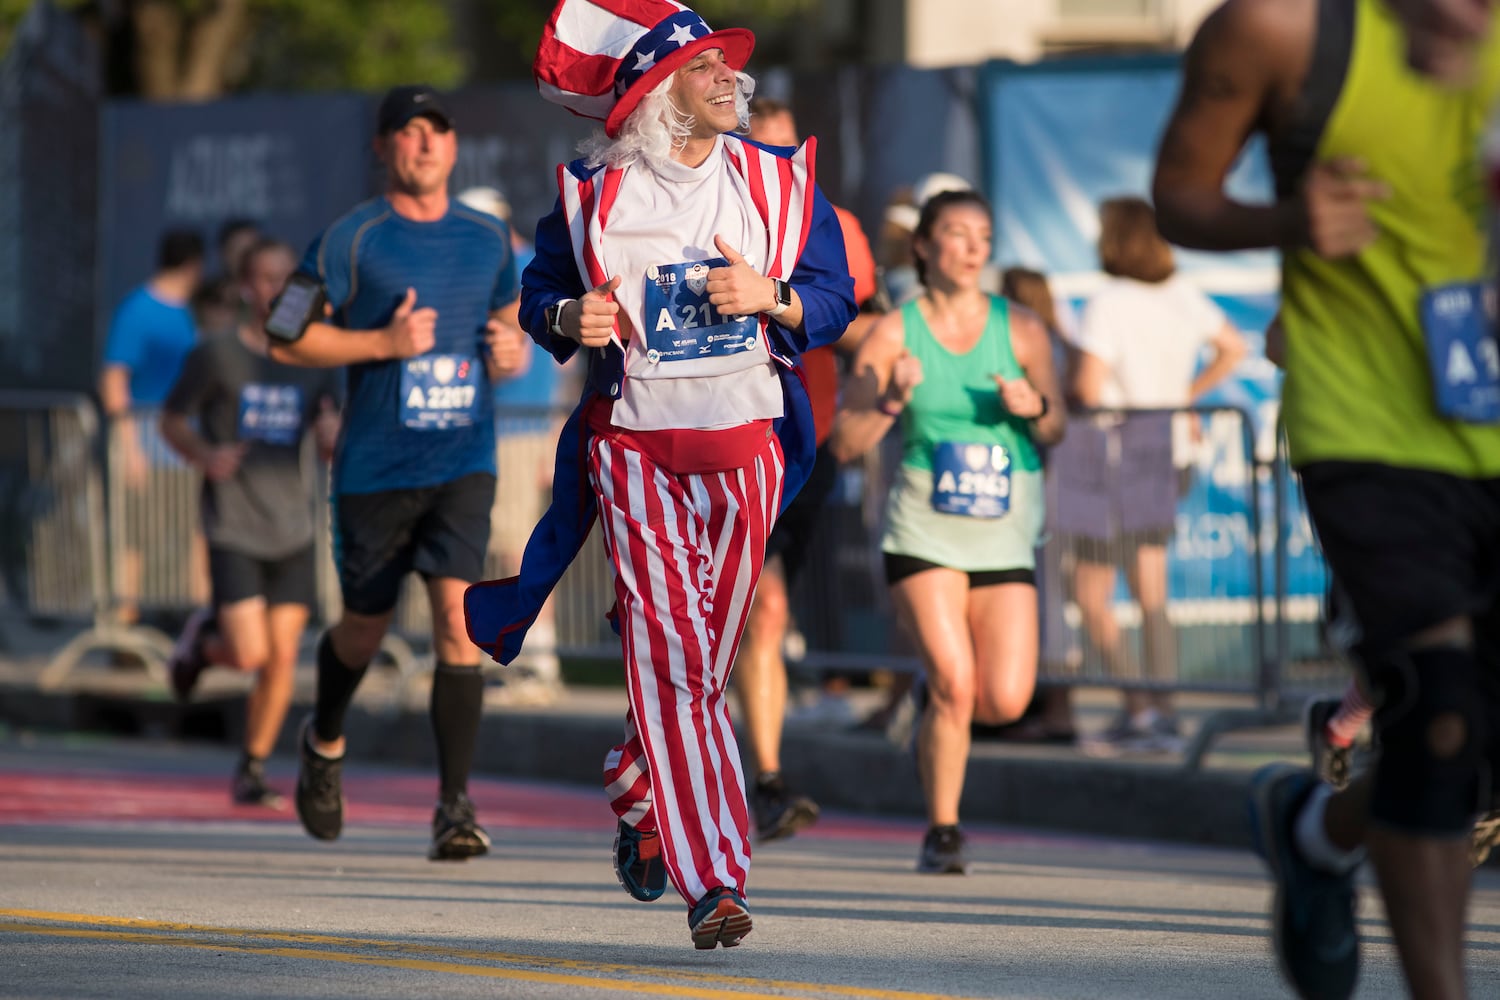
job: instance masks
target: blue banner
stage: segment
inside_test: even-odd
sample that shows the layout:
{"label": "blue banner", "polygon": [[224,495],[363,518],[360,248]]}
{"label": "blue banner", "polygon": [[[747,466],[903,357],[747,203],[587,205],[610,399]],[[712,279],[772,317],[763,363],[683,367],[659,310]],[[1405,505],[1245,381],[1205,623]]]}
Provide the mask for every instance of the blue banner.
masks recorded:
{"label": "blue banner", "polygon": [[[1078,316],[1091,291],[1102,283],[1097,254],[1099,202],[1118,195],[1150,198],[1151,179],[1161,133],[1181,86],[1177,57],[1152,56],[1115,59],[1063,60],[1027,66],[996,63],[985,68],[981,93],[986,188],[995,205],[997,257],[1003,266],[1022,265],[1047,273],[1058,295]],[[1253,495],[1260,518],[1264,593],[1273,593],[1274,508],[1271,477],[1258,474],[1245,451],[1240,422],[1227,415],[1206,419],[1194,440],[1178,440],[1178,465],[1192,470],[1188,492],[1181,498],[1171,550],[1171,592],[1174,602],[1203,599],[1242,602],[1255,593],[1251,547],[1255,522],[1248,499]],[[1216,301],[1250,344],[1250,355],[1232,377],[1199,402],[1203,405],[1233,407],[1246,413],[1252,422],[1254,455],[1265,463],[1274,459],[1281,376],[1264,357],[1264,331],[1278,307],[1278,259],[1272,251],[1214,254],[1178,251],[1178,268]],[[1314,596],[1322,594],[1324,571],[1299,504],[1288,512],[1289,595]],[[1230,176],[1230,193],[1248,202],[1265,202],[1273,198],[1270,172],[1262,144],[1256,141],[1242,156]]]}

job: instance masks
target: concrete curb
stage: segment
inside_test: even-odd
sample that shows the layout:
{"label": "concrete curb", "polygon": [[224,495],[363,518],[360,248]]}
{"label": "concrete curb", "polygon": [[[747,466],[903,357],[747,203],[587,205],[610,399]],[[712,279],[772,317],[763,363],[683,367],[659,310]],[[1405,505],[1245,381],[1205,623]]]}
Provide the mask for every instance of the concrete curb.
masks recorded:
{"label": "concrete curb", "polygon": [[[1072,832],[1237,847],[1250,845],[1243,812],[1250,770],[1217,768],[1190,770],[1176,764],[1080,758],[1071,750],[1040,752],[1035,748],[976,742],[970,761],[962,811],[965,819]],[[120,690],[43,692],[29,685],[0,685],[0,719],[16,727],[60,730],[101,730],[191,739],[238,740],[243,708],[241,695],[215,696],[183,707],[156,694]],[[785,776],[792,787],[830,810],[894,816],[922,816],[923,808],[913,757],[878,735],[790,728],[784,739]],[[505,709],[488,711],[476,751],[477,773],[599,787],[604,754],[620,738],[621,718],[595,705],[591,711]],[[425,711],[398,712],[358,703],[350,709],[347,728],[353,765],[366,760],[422,768],[435,766],[430,724]],[[295,721],[309,708],[298,704],[283,732],[279,753],[294,753]]]}

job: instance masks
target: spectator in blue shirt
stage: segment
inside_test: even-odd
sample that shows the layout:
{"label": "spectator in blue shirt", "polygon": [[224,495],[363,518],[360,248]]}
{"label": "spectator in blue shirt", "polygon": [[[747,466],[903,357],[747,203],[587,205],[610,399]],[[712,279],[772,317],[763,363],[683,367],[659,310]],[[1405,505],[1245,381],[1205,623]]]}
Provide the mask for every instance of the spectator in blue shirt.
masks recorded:
{"label": "spectator in blue shirt", "polygon": [[175,229],[165,232],[159,240],[157,270],[145,283],[130,293],[117,309],[108,332],[98,389],[102,411],[109,422],[111,458],[115,471],[111,501],[122,505],[125,529],[116,581],[117,619],[123,623],[136,622],[141,581],[144,574],[143,551],[169,560],[153,576],[183,573],[185,553],[194,543],[188,538],[144,537],[151,519],[146,515],[148,481],[154,466],[181,467],[157,433],[155,419],[135,421],[134,410],[159,406],[167,396],[197,338],[190,302],[204,274],[204,243],[194,230]]}

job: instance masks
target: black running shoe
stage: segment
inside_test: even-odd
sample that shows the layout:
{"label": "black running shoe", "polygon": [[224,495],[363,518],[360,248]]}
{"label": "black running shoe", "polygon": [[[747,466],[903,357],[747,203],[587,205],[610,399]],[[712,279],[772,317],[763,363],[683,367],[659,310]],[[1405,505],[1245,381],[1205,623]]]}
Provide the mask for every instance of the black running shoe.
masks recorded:
{"label": "black running shoe", "polygon": [[178,701],[185,702],[189,700],[202,673],[209,665],[202,649],[204,634],[213,628],[214,618],[212,610],[200,607],[192,613],[185,623],[167,663],[171,686]]}
{"label": "black running shoe", "polygon": [[966,839],[957,825],[930,827],[924,837],[917,867],[919,872],[941,874],[968,874],[969,863],[966,852]]}
{"label": "black running shoe", "polygon": [[690,912],[688,919],[693,945],[700,950],[710,950],[719,945],[728,948],[737,946],[752,929],[751,915],[742,895],[734,889],[723,887],[713,888]]}
{"label": "black running shoe", "polygon": [[432,823],[433,839],[428,854],[429,860],[447,860],[460,861],[486,854],[491,844],[489,834],[476,823],[474,804],[465,793],[442,797],[435,810]]}
{"label": "black running shoe", "polygon": [[1304,713],[1305,738],[1312,757],[1312,767],[1318,778],[1338,790],[1347,786],[1352,775],[1354,745],[1338,746],[1328,739],[1327,724],[1337,712],[1342,702],[1338,699],[1314,699],[1307,703]]}
{"label": "black running shoe", "polygon": [[314,752],[310,743],[312,720],[310,715],[302,724],[299,734],[299,768],[295,799],[298,816],[305,830],[313,837],[323,840],[335,840],[341,835],[344,804],[341,787],[343,757],[331,759]]}
{"label": "black running shoe", "polygon": [[779,775],[762,775],[752,788],[749,802],[758,840],[763,842],[788,838],[816,823],[820,812],[819,807],[809,797],[790,795]]}
{"label": "black running shoe", "polygon": [[1323,1000],[1344,1000],[1353,994],[1358,977],[1359,945],[1356,918],[1357,900],[1352,872],[1337,874],[1314,868],[1301,858],[1295,845],[1293,833],[1297,815],[1318,783],[1312,772],[1280,763],[1261,768],[1252,779],[1248,813],[1257,850],[1268,864],[1276,884],[1272,915],[1274,948],[1283,974],[1301,997]]}
{"label": "black running shoe", "polygon": [[241,763],[232,782],[232,799],[237,804],[263,807],[274,810],[283,810],[286,804],[285,799],[266,784],[263,761],[248,759]]}
{"label": "black running shoe", "polygon": [[1482,816],[1477,822],[1472,833],[1471,846],[1471,862],[1475,868],[1487,860],[1493,848],[1500,843],[1500,810],[1492,810]]}
{"label": "black running shoe", "polygon": [[623,888],[635,899],[647,902],[654,901],[663,895],[667,886],[667,874],[661,852],[661,840],[658,832],[643,833],[619,820],[614,845],[614,871]]}

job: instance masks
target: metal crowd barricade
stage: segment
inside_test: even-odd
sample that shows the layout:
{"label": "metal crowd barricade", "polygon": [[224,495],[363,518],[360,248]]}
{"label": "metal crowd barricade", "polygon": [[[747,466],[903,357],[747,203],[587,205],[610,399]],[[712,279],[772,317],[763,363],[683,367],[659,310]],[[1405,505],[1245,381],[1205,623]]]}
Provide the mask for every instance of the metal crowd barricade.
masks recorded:
{"label": "metal crowd barricade", "polygon": [[[0,393],[0,516],[5,524],[0,534],[0,585],[4,593],[3,611],[12,628],[28,624],[82,624],[84,631],[48,657],[37,682],[55,688],[83,655],[93,648],[119,648],[126,645],[110,626],[103,495],[97,458],[99,443],[98,423],[92,403],[82,394],[42,391],[13,390]],[[8,648],[20,644],[0,632]]]}
{"label": "metal crowd barricade", "polygon": [[[516,574],[528,537],[549,501],[558,433],[570,410],[564,408],[496,406],[497,485],[484,578],[497,579]],[[538,652],[554,652],[561,657],[616,657],[620,646],[605,616],[613,601],[612,582],[596,529],[560,583],[549,607],[528,635],[528,647],[517,661],[518,666]],[[405,706],[420,701],[420,684],[432,668],[430,600],[420,577],[412,576],[405,581],[386,650],[401,670],[404,679],[397,699]],[[549,642],[546,625],[549,615],[552,621],[552,636]],[[486,670],[499,670],[494,664],[485,664]]]}
{"label": "metal crowd barricade", "polygon": [[1290,465],[1284,434],[1278,434],[1276,455],[1271,470],[1274,486],[1274,518],[1278,527],[1274,557],[1275,599],[1271,611],[1272,664],[1275,672],[1268,682],[1269,695],[1278,703],[1298,704],[1311,695],[1334,693],[1349,680],[1350,666],[1329,646],[1322,625],[1322,604],[1329,585],[1329,575],[1312,529],[1298,479]]}
{"label": "metal crowd barricade", "polygon": [[44,685],[59,685],[84,653],[95,650],[128,653],[140,659],[154,679],[165,680],[165,668],[174,640],[149,620],[160,616],[181,617],[209,600],[207,557],[199,520],[200,474],[181,460],[160,435],[160,412],[153,408],[143,408],[107,423],[104,456],[107,538],[110,598],[107,618],[73,643],[68,656],[54,661],[44,676]]}
{"label": "metal crowd barricade", "polygon": [[[1125,687],[1149,690],[1241,693],[1255,696],[1255,708],[1210,715],[1186,755],[1195,767],[1218,735],[1231,729],[1281,722],[1288,717],[1280,695],[1283,629],[1299,636],[1317,620],[1317,599],[1275,588],[1274,567],[1296,524],[1278,517],[1276,466],[1257,457],[1257,431],[1247,413],[1233,407],[1198,407],[1179,410],[1100,411],[1072,416],[1066,439],[1047,456],[1047,533],[1037,561],[1041,630],[1041,683]],[[917,662],[901,645],[880,570],[878,539],[890,470],[900,457],[893,438],[861,464],[847,466],[828,505],[803,582],[793,592],[793,610],[808,648],[802,664],[824,668],[916,668]],[[1298,557],[1316,559],[1316,549],[1301,545]]]}
{"label": "metal crowd barricade", "polygon": [[1254,457],[1254,429],[1243,410],[1213,409],[1099,412],[1071,418],[1067,439],[1049,456],[1047,565],[1056,565],[1061,575],[1063,642],[1049,633],[1042,680],[1052,683],[1089,683],[1157,690],[1258,691],[1264,665],[1264,574],[1259,472]]}

